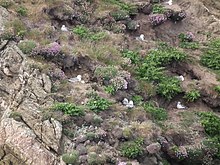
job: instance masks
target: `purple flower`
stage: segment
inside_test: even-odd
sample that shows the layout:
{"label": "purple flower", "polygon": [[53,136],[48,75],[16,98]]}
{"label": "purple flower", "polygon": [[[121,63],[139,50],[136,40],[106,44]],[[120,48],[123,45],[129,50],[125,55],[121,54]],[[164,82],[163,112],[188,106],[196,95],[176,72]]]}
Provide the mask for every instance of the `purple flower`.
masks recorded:
{"label": "purple flower", "polygon": [[150,20],[152,25],[155,26],[161,25],[163,23],[167,20],[167,17],[163,14],[152,14],[154,15],[150,15]]}
{"label": "purple flower", "polygon": [[195,37],[193,33],[191,32],[187,32],[185,36],[186,38],[185,39],[189,42],[193,41],[193,40]]}
{"label": "purple flower", "polygon": [[119,162],[118,165],[127,165],[127,163],[125,162]]}

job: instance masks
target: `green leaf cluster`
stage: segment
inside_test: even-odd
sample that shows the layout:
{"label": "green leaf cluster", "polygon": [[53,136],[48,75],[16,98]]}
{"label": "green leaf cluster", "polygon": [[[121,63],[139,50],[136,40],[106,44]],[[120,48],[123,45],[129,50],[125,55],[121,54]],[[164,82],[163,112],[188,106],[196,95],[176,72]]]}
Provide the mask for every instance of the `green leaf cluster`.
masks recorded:
{"label": "green leaf cluster", "polygon": [[59,103],[55,104],[52,108],[54,110],[56,110],[64,112],[64,114],[66,114],[72,116],[80,116],[84,115],[84,110],[80,107],[74,104],[68,103]]}

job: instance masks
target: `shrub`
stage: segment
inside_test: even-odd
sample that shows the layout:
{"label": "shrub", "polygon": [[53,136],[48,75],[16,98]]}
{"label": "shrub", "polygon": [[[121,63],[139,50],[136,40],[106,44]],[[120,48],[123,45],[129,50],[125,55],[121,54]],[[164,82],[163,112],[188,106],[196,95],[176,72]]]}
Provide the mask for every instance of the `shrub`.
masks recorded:
{"label": "shrub", "polygon": [[114,4],[120,7],[120,9],[128,13],[129,14],[136,14],[137,12],[137,7],[131,4],[127,3],[123,2],[125,1],[117,0],[104,0],[107,1],[109,3]]}
{"label": "shrub", "polygon": [[158,4],[154,4],[153,7],[153,12],[152,10],[153,14],[162,14],[166,11],[165,10],[163,6]]}
{"label": "shrub", "polygon": [[152,102],[149,102],[144,104],[144,109],[147,110],[145,111],[150,113],[152,118],[157,121],[163,121],[167,119],[168,117],[168,115],[165,109],[161,108],[155,107]]}
{"label": "shrub", "polygon": [[180,47],[182,48],[191,49],[197,49],[199,48],[199,44],[197,42],[193,42],[193,41],[195,37],[193,34],[194,33],[188,32],[186,34],[182,33],[179,34],[180,43]]}
{"label": "shrub", "polygon": [[180,81],[176,78],[172,78],[166,77],[168,78],[164,78],[163,81],[160,82],[160,84],[158,84],[157,93],[164,97],[168,100],[171,100],[173,97],[181,92],[182,92],[182,90],[180,86]]}
{"label": "shrub", "polygon": [[59,103],[55,104],[52,108],[54,110],[58,110],[64,112],[64,114],[66,114],[72,116],[80,116],[84,115],[84,110],[80,107],[74,104],[68,103]]}
{"label": "shrub", "polygon": [[143,143],[143,139],[138,139],[134,141],[129,141],[124,143],[121,148],[121,154],[126,157],[134,159],[134,158],[138,158],[137,157],[142,155],[143,153],[143,149],[142,147]]}
{"label": "shrub", "polygon": [[206,133],[210,136],[212,137],[216,136],[220,136],[220,118],[217,116],[212,112],[203,112],[198,115],[201,117],[201,124],[202,124],[204,128]]}
{"label": "shrub", "polygon": [[8,8],[14,3],[10,0],[1,0],[0,5],[1,6],[5,8]]}
{"label": "shrub", "polygon": [[105,87],[104,90],[108,93],[112,95],[114,95],[115,94],[117,90],[114,86],[115,85],[109,85]]}
{"label": "shrub", "polygon": [[106,37],[106,33],[102,32],[93,32],[89,29],[84,26],[80,25],[81,26],[78,26],[73,29],[73,33],[74,33],[80,36],[80,38],[83,38],[88,39],[94,41],[98,41]]}
{"label": "shrub", "polygon": [[122,10],[118,10],[120,11],[115,11],[109,14],[116,20],[114,21],[119,21],[124,20],[130,17],[128,16],[130,15],[126,14],[128,13]]}
{"label": "shrub", "polygon": [[133,97],[132,95],[132,100],[133,100],[135,105],[141,105],[143,101],[143,97],[139,95],[134,95]]}
{"label": "shrub", "polygon": [[208,46],[208,47],[204,53],[201,58],[201,63],[205,66],[214,70],[220,70],[220,52],[219,54],[220,48],[220,39],[216,39],[216,40],[211,41]]}
{"label": "shrub", "polygon": [[219,93],[217,94],[220,94],[220,85],[218,85],[214,87],[214,90]]}
{"label": "shrub", "polygon": [[88,155],[88,164],[91,165],[104,165],[106,162],[106,157],[102,155],[100,155],[94,152],[90,152]]}
{"label": "shrub", "polygon": [[105,80],[109,80],[113,78],[118,74],[118,70],[114,67],[113,66],[109,66],[105,67],[101,66],[96,68],[94,73],[95,77],[104,79]]}
{"label": "shrub", "polygon": [[65,163],[69,164],[73,164],[76,165],[80,163],[78,161],[79,157],[79,153],[76,151],[72,151],[71,153],[67,153],[62,155],[62,159]]}
{"label": "shrub", "polygon": [[197,90],[193,90],[188,92],[187,92],[184,97],[188,102],[193,102],[197,100],[200,96],[200,92]]}
{"label": "shrub", "polygon": [[28,54],[32,52],[32,50],[36,47],[36,43],[34,41],[28,40],[30,41],[24,41],[19,43],[18,46],[24,54]]}
{"label": "shrub", "polygon": [[141,60],[138,52],[129,50],[125,49],[127,50],[123,50],[122,52],[122,56],[130,59],[133,64],[137,64],[140,63],[140,59]]}
{"label": "shrub", "polygon": [[19,15],[22,16],[27,16],[27,12],[28,12],[27,8],[26,8],[23,6],[19,6],[16,10]]}
{"label": "shrub", "polygon": [[102,111],[106,110],[111,106],[111,102],[105,99],[98,96],[96,96],[94,97],[88,101],[87,105],[89,108],[91,110],[97,113],[101,112]]}

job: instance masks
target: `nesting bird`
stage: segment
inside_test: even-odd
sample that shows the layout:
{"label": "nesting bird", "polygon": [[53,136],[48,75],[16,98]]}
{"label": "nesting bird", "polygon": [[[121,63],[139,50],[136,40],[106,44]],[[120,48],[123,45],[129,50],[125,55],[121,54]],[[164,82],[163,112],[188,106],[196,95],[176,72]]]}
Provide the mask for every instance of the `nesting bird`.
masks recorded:
{"label": "nesting bird", "polygon": [[134,107],[134,103],[131,99],[130,101],[126,98],[124,98],[122,102],[122,104],[126,106],[128,108],[133,108]]}
{"label": "nesting bird", "polygon": [[172,5],[172,0],[167,1],[169,2],[164,2],[167,3],[165,4]]}
{"label": "nesting bird", "polygon": [[82,80],[82,76],[81,75],[77,75],[77,77],[71,78],[67,81],[72,82],[74,83],[75,82],[81,82]]}
{"label": "nesting bird", "polygon": [[62,25],[61,30],[61,31],[66,32],[68,31],[67,27],[64,25]]}
{"label": "nesting bird", "polygon": [[145,39],[144,38],[144,34],[142,34],[138,37],[136,37],[136,40],[144,41]]}
{"label": "nesting bird", "polygon": [[177,104],[177,109],[186,109],[186,106],[182,105],[181,102],[178,101]]}
{"label": "nesting bird", "polygon": [[181,75],[179,76],[176,77],[181,81],[184,81],[186,79],[182,76],[184,75]]}

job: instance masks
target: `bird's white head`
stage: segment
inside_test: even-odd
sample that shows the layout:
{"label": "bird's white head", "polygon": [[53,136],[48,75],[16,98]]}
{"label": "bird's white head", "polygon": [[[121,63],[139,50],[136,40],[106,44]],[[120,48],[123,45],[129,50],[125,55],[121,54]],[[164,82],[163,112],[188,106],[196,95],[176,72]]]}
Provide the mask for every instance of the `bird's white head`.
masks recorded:
{"label": "bird's white head", "polygon": [[177,104],[180,105],[180,102],[178,100]]}
{"label": "bird's white head", "polygon": [[65,25],[62,25],[62,28],[65,28]]}
{"label": "bird's white head", "polygon": [[81,81],[82,76],[81,75],[77,75],[77,79],[79,79]]}

